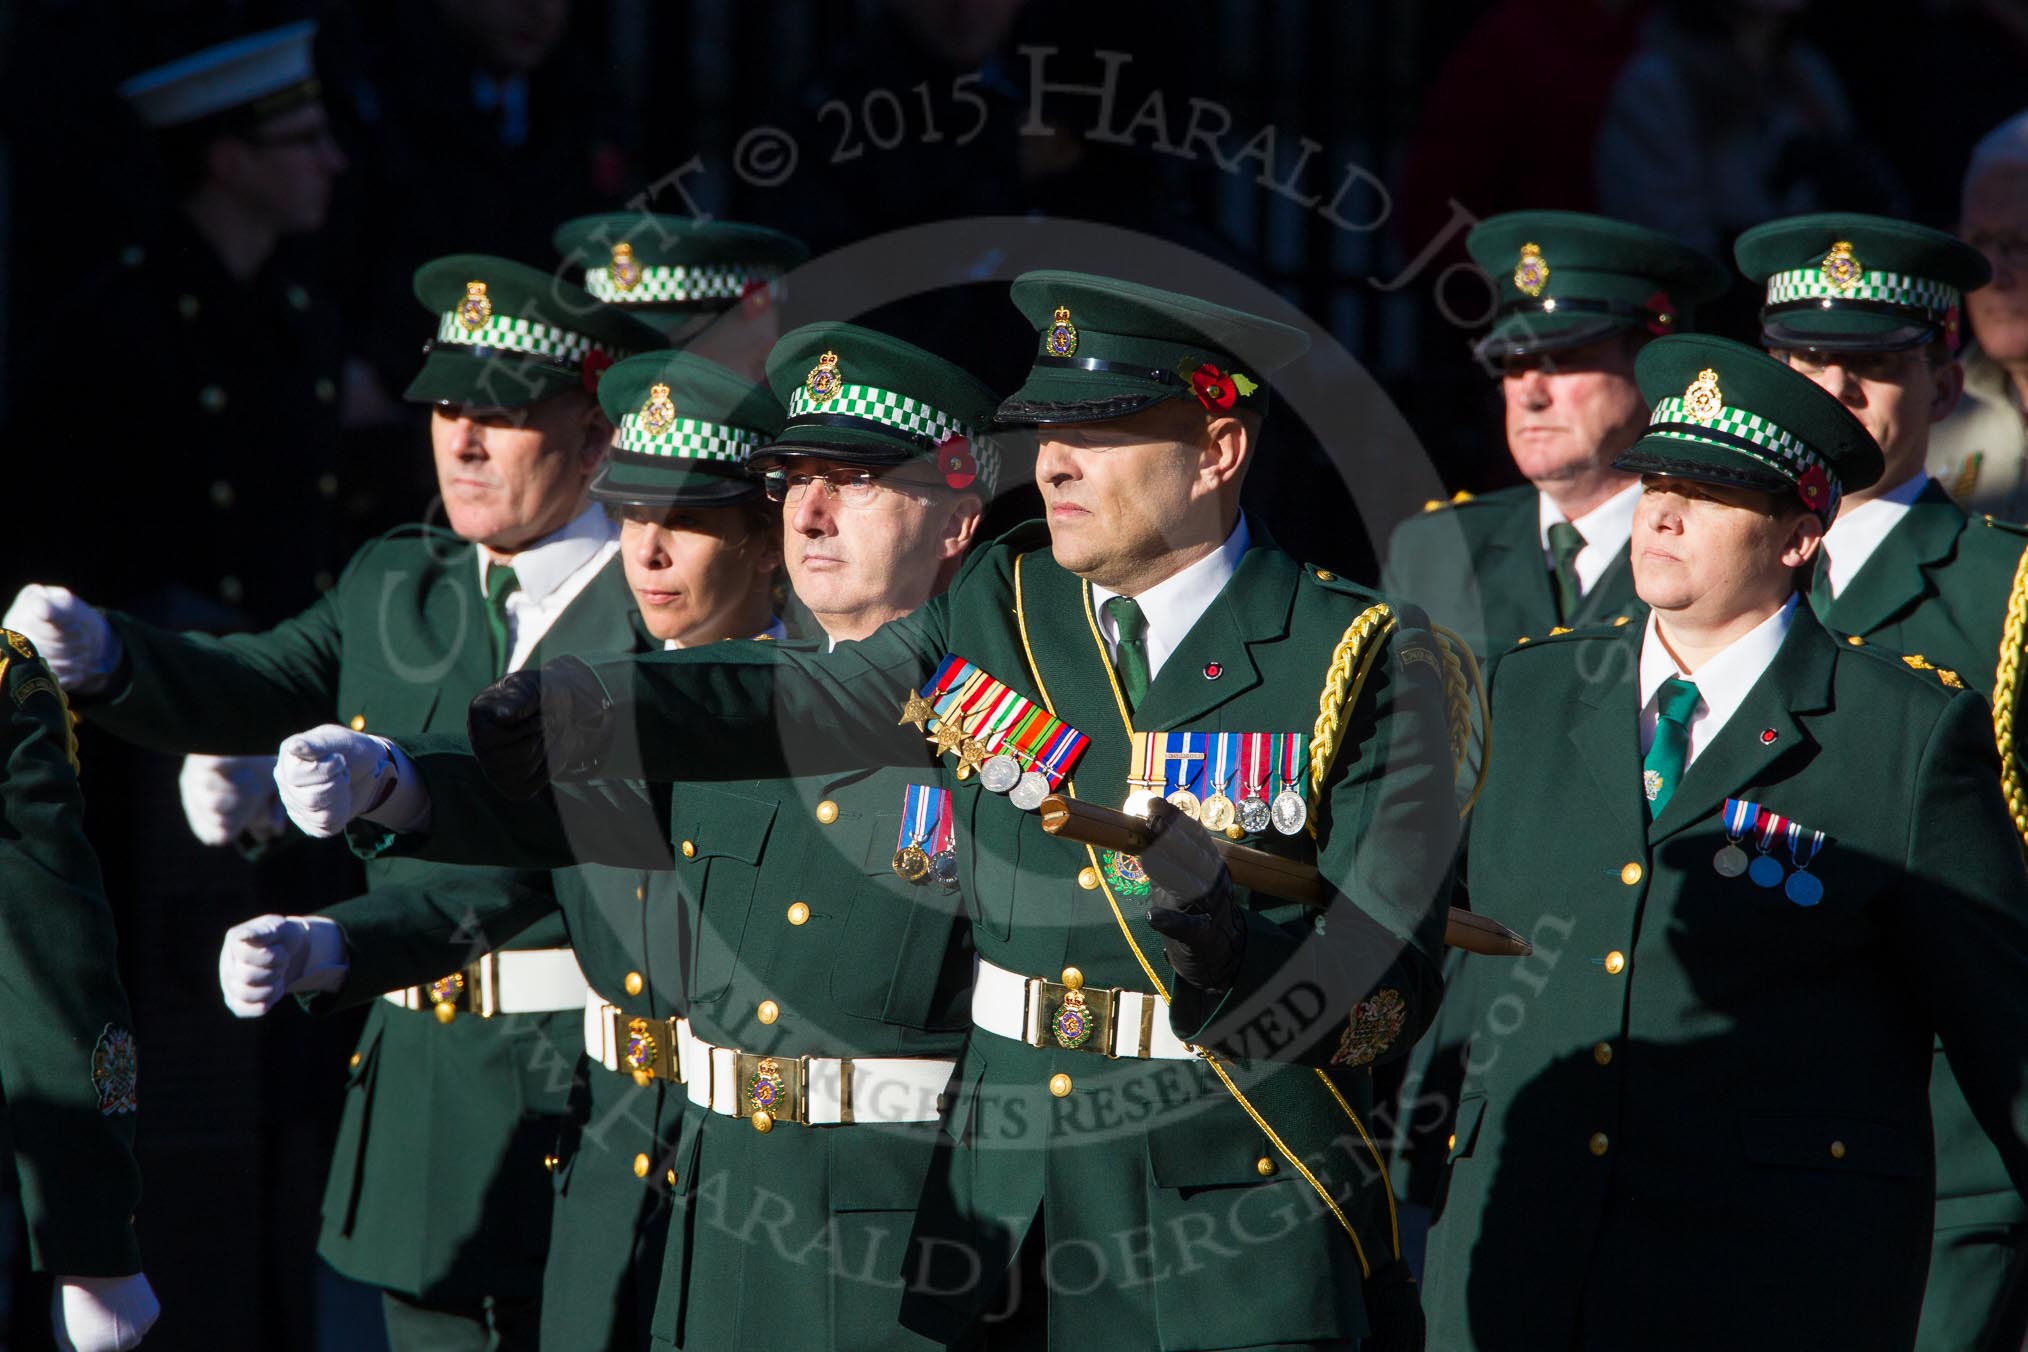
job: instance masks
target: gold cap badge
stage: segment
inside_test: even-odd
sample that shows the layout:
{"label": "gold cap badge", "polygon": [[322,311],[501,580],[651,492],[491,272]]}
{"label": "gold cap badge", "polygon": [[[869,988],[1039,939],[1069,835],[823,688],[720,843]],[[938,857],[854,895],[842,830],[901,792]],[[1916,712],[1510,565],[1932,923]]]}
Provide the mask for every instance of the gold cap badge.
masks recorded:
{"label": "gold cap badge", "polygon": [[467,293],[457,312],[460,325],[468,332],[474,332],[481,328],[490,320],[493,310],[487,291],[487,283],[475,280],[467,282]]}
{"label": "gold cap badge", "polygon": [[1069,307],[1059,306],[1054,311],[1052,326],[1049,331],[1046,344],[1048,352],[1055,357],[1069,357],[1076,352],[1078,344],[1078,330],[1071,321]]}
{"label": "gold cap badge", "polygon": [[657,383],[651,386],[648,398],[638,415],[641,428],[651,435],[659,435],[667,431],[673,424],[677,416],[677,410],[671,398],[671,389],[667,384]]}
{"label": "gold cap badge", "polygon": [[820,356],[818,363],[806,376],[806,390],[811,400],[821,403],[832,399],[840,392],[843,382],[837,354],[828,350]]}
{"label": "gold cap badge", "polygon": [[1820,272],[1824,282],[1829,286],[1841,292],[1849,292],[1858,284],[1863,274],[1862,265],[1855,255],[1850,242],[1841,240],[1835,242],[1821,261]]}
{"label": "gold cap badge", "polygon": [[609,265],[609,275],[614,285],[622,292],[630,291],[640,284],[643,272],[635,257],[630,243],[622,241],[614,245]]}
{"label": "gold cap badge", "polygon": [[1718,374],[1714,369],[1706,368],[1699,372],[1696,378],[1686,390],[1683,399],[1686,412],[1694,419],[1701,422],[1708,422],[1717,417],[1724,407],[1722,394],[1718,384]]}
{"label": "gold cap badge", "polygon": [[1516,288],[1531,298],[1539,297],[1546,287],[1552,271],[1537,243],[1529,242],[1522,245],[1512,279]]}

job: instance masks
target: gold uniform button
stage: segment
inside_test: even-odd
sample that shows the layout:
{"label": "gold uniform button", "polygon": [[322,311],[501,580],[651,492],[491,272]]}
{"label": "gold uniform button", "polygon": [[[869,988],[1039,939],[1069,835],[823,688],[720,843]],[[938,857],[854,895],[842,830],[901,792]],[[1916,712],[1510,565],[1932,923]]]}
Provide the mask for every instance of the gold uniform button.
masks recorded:
{"label": "gold uniform button", "polygon": [[552,1153],[544,1154],[543,1161],[543,1165],[545,1170],[553,1172],[560,1161],[560,1157],[556,1154]]}
{"label": "gold uniform button", "polygon": [[349,725],[353,731],[358,732],[363,731],[366,725],[366,721],[363,714],[355,714],[350,720]]}
{"label": "gold uniform button", "polygon": [[1834,1140],[1830,1145],[1830,1154],[1833,1159],[1841,1160],[1846,1157],[1847,1149],[1845,1143],[1841,1140]]}
{"label": "gold uniform button", "polygon": [[1317,580],[1324,582],[1329,582],[1335,580],[1335,575],[1332,571],[1325,569],[1318,569],[1315,573]]}
{"label": "gold uniform button", "polygon": [[759,1133],[765,1134],[772,1130],[773,1122],[772,1115],[766,1110],[756,1110],[751,1116],[750,1120],[755,1130]]}
{"label": "gold uniform button", "polygon": [[1456,1133],[1454,1132],[1449,1135],[1447,1143],[1447,1151],[1453,1151],[1456,1149],[1457,1139]]}
{"label": "gold uniform button", "polygon": [[635,890],[636,900],[644,903],[646,891],[644,882],[643,884],[638,884]]}
{"label": "gold uniform button", "polygon": [[1604,1132],[1596,1132],[1589,1138],[1588,1147],[1591,1153],[1596,1157],[1603,1157],[1609,1149],[1609,1139]]}
{"label": "gold uniform button", "polygon": [[1644,875],[1643,866],[1637,861],[1630,861],[1621,868],[1619,876],[1623,884],[1630,886],[1637,885],[1642,879]]}
{"label": "gold uniform button", "polygon": [[651,1166],[651,1161],[648,1155],[640,1152],[634,1159],[633,1170],[637,1177],[645,1178],[649,1173]]}
{"label": "gold uniform button", "polygon": [[1257,1173],[1263,1177],[1271,1177],[1276,1171],[1276,1163],[1271,1157],[1263,1156],[1257,1159],[1255,1166]]}
{"label": "gold uniform button", "polygon": [[1084,983],[1084,978],[1080,969],[1074,966],[1068,966],[1060,973],[1060,984],[1070,990],[1080,990]]}
{"label": "gold uniform button", "polygon": [[815,809],[815,817],[822,824],[828,825],[833,823],[837,820],[839,813],[838,805],[832,800],[827,799],[820,802]]}
{"label": "gold uniform button", "polygon": [[356,1051],[350,1055],[348,1063],[349,1068],[357,1068],[361,1062],[362,1058],[362,1054]]}
{"label": "gold uniform button", "polygon": [[1607,1042],[1602,1041],[1594,1045],[1593,1055],[1595,1062],[1601,1067],[1609,1065],[1614,1055],[1612,1046]]}
{"label": "gold uniform button", "polygon": [[790,905],[787,910],[788,923],[793,926],[802,926],[807,922],[810,916],[810,909],[806,903],[798,901]]}
{"label": "gold uniform button", "polygon": [[682,855],[687,859],[694,858],[697,852],[695,843],[687,839],[682,841],[680,847]]}
{"label": "gold uniform button", "polygon": [[1052,1095],[1059,1098],[1066,1097],[1071,1093],[1073,1087],[1071,1077],[1063,1072],[1052,1075],[1048,1083],[1049,1090]]}
{"label": "gold uniform button", "polygon": [[1622,627],[1629,623],[1630,617],[1626,615],[1618,615],[1613,621],[1614,627]]}
{"label": "gold uniform button", "polygon": [[675,1170],[672,1168],[666,1171],[665,1177],[667,1185],[673,1188],[678,1184],[678,1176]]}
{"label": "gold uniform button", "polygon": [[1077,875],[1077,883],[1080,888],[1086,890],[1095,890],[1099,884],[1099,876],[1097,870],[1088,866],[1081,869]]}
{"label": "gold uniform button", "polygon": [[643,980],[639,972],[629,972],[624,979],[624,986],[628,995],[639,995],[643,988]]}
{"label": "gold uniform button", "polygon": [[761,1023],[771,1025],[777,1021],[780,1012],[778,1004],[772,1000],[763,1000],[757,1008],[757,1017]]}
{"label": "gold uniform button", "polygon": [[1855,634],[1848,636],[1846,641],[1852,646],[1864,646],[1865,640],[1862,636]]}
{"label": "gold uniform button", "polygon": [[1604,960],[1605,969],[1610,974],[1618,974],[1624,969],[1626,962],[1624,954],[1616,950],[1607,954]]}

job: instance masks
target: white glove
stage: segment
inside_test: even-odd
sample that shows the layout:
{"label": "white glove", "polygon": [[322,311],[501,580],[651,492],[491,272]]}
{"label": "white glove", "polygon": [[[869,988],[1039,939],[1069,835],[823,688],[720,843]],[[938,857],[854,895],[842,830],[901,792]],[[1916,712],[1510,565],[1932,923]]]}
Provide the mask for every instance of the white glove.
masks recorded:
{"label": "white glove", "polygon": [[123,1352],[138,1346],[160,1313],[160,1306],[144,1272],[122,1277],[58,1277],[52,1301],[52,1323],[59,1352]]}
{"label": "white glove", "polygon": [[412,763],[388,740],[329,723],[284,740],[273,772],[282,805],[296,825],[312,837],[323,838],[340,834],[351,821],[371,813],[376,822],[398,829],[411,829],[426,815],[427,797]]}
{"label": "white glove", "polygon": [[349,967],[342,934],[335,922],[320,916],[286,916],[269,914],[238,924],[227,931],[219,957],[219,982],[226,1005],[237,1018],[261,1018],[288,993],[338,990]]}
{"label": "white glove", "polygon": [[259,844],[276,838],[286,832],[288,820],[281,803],[274,775],[274,756],[236,756],[186,755],[179,776],[180,799],[190,830],[204,845],[231,846],[244,834]]}
{"label": "white glove", "polygon": [[122,654],[120,642],[102,613],[62,587],[32,584],[19,590],[0,624],[29,638],[66,692],[89,694],[100,688],[119,665]]}

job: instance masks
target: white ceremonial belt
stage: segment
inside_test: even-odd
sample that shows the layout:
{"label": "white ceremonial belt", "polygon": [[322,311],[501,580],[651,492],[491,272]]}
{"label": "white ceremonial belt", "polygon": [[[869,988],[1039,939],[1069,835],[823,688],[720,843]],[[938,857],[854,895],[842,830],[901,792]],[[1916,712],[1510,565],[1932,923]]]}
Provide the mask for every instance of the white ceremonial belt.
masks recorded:
{"label": "white ceremonial belt", "polygon": [[582,1008],[590,990],[572,949],[566,948],[505,950],[487,954],[465,969],[425,985],[386,992],[382,998],[407,1010],[436,1009],[439,1019],[447,1023],[462,1011],[484,1018],[510,1014],[554,1012]]}
{"label": "white ceremonial belt", "polygon": [[612,1071],[630,1074],[642,1085],[656,1079],[679,1084],[683,1079],[682,1055],[684,1044],[690,1040],[688,1020],[678,1018],[648,1018],[630,1015],[605,1001],[595,989],[585,995],[584,1036],[586,1057]]}
{"label": "white ceremonial belt", "polygon": [[[979,959],[973,989],[971,1010],[973,1025],[984,1031],[1043,1049],[1084,1051],[1115,1058],[1195,1060],[1197,1053],[1171,1031],[1166,1008],[1157,995],[1119,988],[1073,987],[1047,979],[1027,977]],[[1074,1023],[1081,1023],[1085,1035],[1075,1041],[1066,1040],[1067,1026],[1059,1026],[1059,1014],[1068,1002],[1076,1009],[1080,1003],[1068,999],[1074,991],[1082,1000]]]}
{"label": "white ceremonial belt", "polygon": [[717,1046],[689,1036],[682,1051],[690,1101],[716,1114],[749,1118],[763,1132],[784,1121],[810,1126],[867,1123],[935,1122],[941,1118],[944,1094],[956,1062],[932,1058],[882,1057],[836,1058],[749,1053]]}

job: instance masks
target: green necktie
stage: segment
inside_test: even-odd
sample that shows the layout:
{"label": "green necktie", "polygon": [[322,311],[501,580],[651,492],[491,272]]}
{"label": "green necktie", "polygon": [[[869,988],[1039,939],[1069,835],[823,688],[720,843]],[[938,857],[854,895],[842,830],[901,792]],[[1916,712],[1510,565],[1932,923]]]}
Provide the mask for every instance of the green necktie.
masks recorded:
{"label": "green necktie", "polygon": [[1574,561],[1586,542],[1576,527],[1567,522],[1560,521],[1549,525],[1547,533],[1548,543],[1554,561],[1552,571],[1560,620],[1567,624],[1575,612],[1582,595]]}
{"label": "green necktie", "polygon": [[1115,665],[1122,690],[1130,711],[1139,705],[1150,685],[1150,671],[1146,642],[1147,620],[1137,602],[1126,596],[1115,596],[1104,602],[1104,608],[1116,627],[1118,638],[1115,657]]}
{"label": "green necktie", "polygon": [[1644,762],[1643,787],[1651,819],[1659,818],[1681,779],[1687,760],[1689,721],[1699,701],[1699,692],[1694,683],[1678,678],[1668,678],[1660,688],[1658,714],[1653,741]]}
{"label": "green necktie", "polygon": [[510,634],[506,604],[508,596],[518,590],[518,578],[511,567],[498,564],[490,564],[487,571],[486,590],[487,616],[492,639],[495,676],[505,675],[511,652]]}

